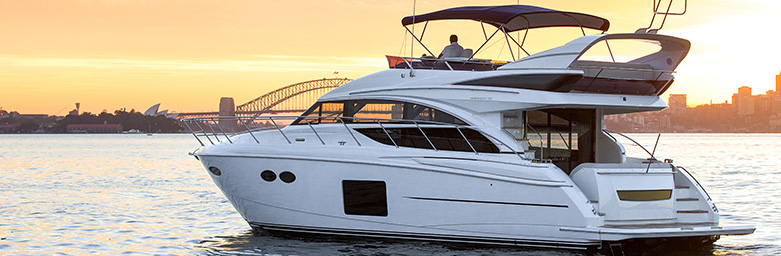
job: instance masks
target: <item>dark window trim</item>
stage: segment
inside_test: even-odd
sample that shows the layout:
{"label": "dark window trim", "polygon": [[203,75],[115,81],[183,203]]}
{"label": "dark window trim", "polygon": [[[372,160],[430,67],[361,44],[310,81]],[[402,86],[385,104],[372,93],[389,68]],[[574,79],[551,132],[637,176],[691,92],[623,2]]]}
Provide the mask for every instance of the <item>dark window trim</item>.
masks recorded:
{"label": "dark window trim", "polygon": [[[385,127],[385,129],[379,128],[356,128],[355,130],[367,137],[377,142],[387,145],[397,145],[401,147],[428,149],[435,149],[430,145],[433,143],[437,150],[466,152],[491,153],[500,153],[499,149],[493,142],[478,131],[470,128],[440,127],[423,127],[411,126],[409,127]],[[420,130],[427,135],[424,137]],[[465,136],[469,143],[464,138],[461,134]],[[393,140],[388,137],[389,133]],[[460,129],[460,133],[455,129]]]}
{"label": "dark window trim", "polygon": [[[322,105],[330,103],[342,104],[341,113],[331,116],[334,117],[344,117],[343,121],[347,123],[352,123],[353,121],[349,119],[354,116],[356,112],[368,104],[402,104],[402,120],[426,122],[436,122],[460,125],[469,125],[459,118],[445,111],[425,105],[410,102],[379,99],[364,99],[362,100],[327,101],[321,102],[317,102],[305,111],[301,116],[291,123],[291,125],[300,125],[308,123],[303,118],[312,115],[315,111],[319,111],[316,116],[323,117],[322,109]],[[427,109],[430,111],[429,116],[430,120],[414,119]],[[312,124],[317,124],[321,123],[321,119],[308,121]],[[409,122],[389,122],[392,123],[411,123]]]}

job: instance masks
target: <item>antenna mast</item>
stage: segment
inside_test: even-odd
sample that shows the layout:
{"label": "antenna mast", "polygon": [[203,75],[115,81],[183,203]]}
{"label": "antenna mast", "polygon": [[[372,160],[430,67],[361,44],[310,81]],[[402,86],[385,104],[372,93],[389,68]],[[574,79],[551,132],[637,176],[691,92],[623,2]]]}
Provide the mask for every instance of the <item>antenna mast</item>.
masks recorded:
{"label": "antenna mast", "polygon": [[[413,7],[412,26],[412,34],[414,38],[415,28],[415,16],[416,0],[413,0]],[[410,53],[410,57],[413,57],[414,55],[414,41],[411,41]]]}

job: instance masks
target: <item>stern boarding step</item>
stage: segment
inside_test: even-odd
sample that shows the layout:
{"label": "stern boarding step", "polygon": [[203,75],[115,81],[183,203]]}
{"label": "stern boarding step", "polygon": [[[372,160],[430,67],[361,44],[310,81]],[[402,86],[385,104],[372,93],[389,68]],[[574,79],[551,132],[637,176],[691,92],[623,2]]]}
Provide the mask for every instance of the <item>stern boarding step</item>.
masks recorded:
{"label": "stern boarding step", "polygon": [[712,219],[708,213],[710,213],[710,207],[707,202],[700,199],[700,196],[697,190],[688,185],[676,185],[674,188],[674,192],[676,215],[677,223],[704,223],[712,221]]}
{"label": "stern boarding step", "polygon": [[639,166],[627,164],[583,164],[573,172],[572,177],[575,182],[582,190],[598,215],[603,218],[607,226],[642,225],[657,225],[662,224],[681,225],[709,223],[718,223],[718,212],[705,191],[701,188],[696,180],[680,167],[676,167],[668,163],[656,163],[646,172],[647,166]]}

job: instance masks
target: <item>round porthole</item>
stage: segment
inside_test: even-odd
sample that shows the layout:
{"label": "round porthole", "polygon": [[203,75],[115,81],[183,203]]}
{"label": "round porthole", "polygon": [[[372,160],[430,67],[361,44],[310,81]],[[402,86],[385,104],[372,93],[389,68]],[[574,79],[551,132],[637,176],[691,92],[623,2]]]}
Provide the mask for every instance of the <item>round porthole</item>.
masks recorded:
{"label": "round porthole", "polygon": [[276,179],[276,175],[273,171],[269,170],[264,170],[264,171],[260,173],[260,177],[264,180],[268,182],[274,181]]}
{"label": "round porthole", "polygon": [[221,174],[221,170],[219,168],[212,166],[207,169],[213,174],[217,176],[220,176]]}
{"label": "round porthole", "polygon": [[286,183],[290,183],[294,181],[295,181],[296,178],[294,174],[290,172],[286,171],[285,171],[281,173],[280,174],[279,176],[282,181]]}

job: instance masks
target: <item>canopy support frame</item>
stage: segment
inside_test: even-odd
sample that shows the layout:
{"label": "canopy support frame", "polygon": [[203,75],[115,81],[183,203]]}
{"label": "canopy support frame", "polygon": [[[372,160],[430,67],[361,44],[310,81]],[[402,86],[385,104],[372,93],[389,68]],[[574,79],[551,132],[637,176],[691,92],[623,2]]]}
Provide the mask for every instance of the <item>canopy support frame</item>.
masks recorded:
{"label": "canopy support frame", "polygon": [[405,28],[419,44],[430,54],[432,55],[430,56],[434,56],[436,57],[422,42],[409,28],[410,27],[404,26]]}

